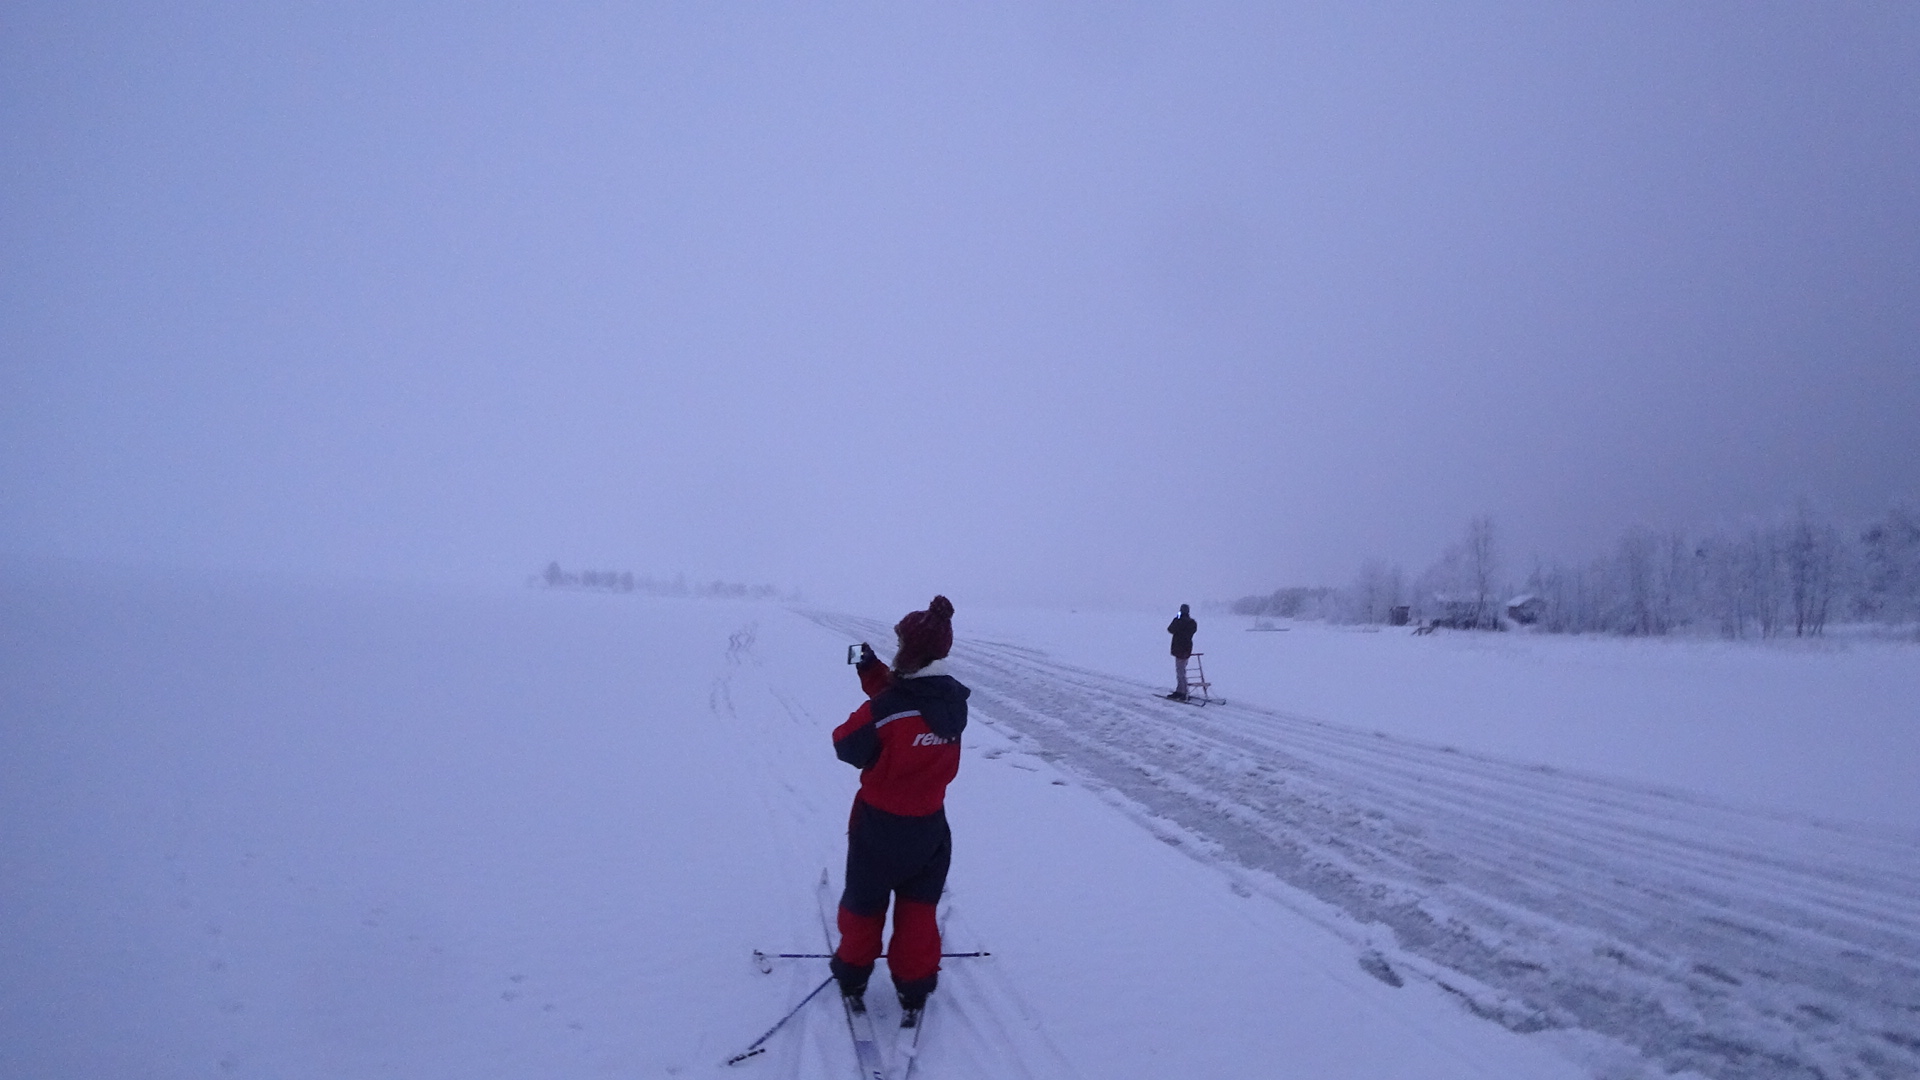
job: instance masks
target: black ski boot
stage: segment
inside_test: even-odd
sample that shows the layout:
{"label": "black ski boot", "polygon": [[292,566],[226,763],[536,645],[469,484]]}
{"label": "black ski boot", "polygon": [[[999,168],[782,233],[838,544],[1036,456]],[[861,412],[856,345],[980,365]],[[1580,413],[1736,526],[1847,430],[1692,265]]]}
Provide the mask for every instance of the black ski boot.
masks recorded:
{"label": "black ski boot", "polygon": [[901,1025],[903,1029],[916,1027],[929,996],[937,984],[937,974],[905,983],[896,983],[896,992],[902,1011]]}
{"label": "black ski boot", "polygon": [[851,965],[840,959],[836,954],[830,960],[830,970],[839,987],[841,993],[857,1011],[865,1011],[864,994],[873,971],[873,965],[859,966]]}

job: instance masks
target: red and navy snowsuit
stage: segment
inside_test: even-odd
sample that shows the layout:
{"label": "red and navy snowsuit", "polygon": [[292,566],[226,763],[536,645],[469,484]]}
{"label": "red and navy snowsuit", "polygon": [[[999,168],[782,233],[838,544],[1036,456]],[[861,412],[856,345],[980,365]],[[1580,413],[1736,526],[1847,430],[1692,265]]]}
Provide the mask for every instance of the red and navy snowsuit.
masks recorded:
{"label": "red and navy snowsuit", "polygon": [[889,897],[896,897],[893,934],[887,953],[891,975],[902,997],[922,999],[936,984],[941,947],[935,913],[951,860],[951,837],[944,811],[944,790],[957,773],[970,690],[946,673],[943,660],[901,678],[875,659],[859,666],[862,687],[870,697],[832,734],[837,757],[863,770],[850,817],[845,887],[837,916],[842,939],[835,953],[834,973],[861,986],[879,954]]}

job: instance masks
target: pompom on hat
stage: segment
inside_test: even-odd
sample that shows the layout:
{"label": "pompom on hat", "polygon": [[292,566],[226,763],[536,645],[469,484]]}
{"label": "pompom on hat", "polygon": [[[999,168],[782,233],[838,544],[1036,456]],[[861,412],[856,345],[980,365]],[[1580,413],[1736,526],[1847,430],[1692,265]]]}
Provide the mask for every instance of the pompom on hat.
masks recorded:
{"label": "pompom on hat", "polygon": [[946,658],[951,648],[953,639],[951,621],[954,610],[952,603],[943,595],[936,595],[925,610],[910,612],[893,627],[900,646],[892,666],[895,673],[904,675],[921,669],[936,660]]}

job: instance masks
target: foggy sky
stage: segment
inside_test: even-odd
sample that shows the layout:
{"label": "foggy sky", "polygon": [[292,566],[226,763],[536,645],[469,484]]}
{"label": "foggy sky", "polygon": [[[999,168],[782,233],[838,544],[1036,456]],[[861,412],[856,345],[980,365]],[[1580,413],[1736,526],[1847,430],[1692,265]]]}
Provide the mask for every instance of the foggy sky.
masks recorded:
{"label": "foggy sky", "polygon": [[771,583],[850,601],[1191,601],[1348,578],[1367,555],[1425,566],[1475,513],[1494,516],[1509,556],[1588,556],[1630,525],[1701,527],[1777,512],[1802,495],[1842,518],[1920,498],[1920,10],[1910,3],[1608,3],[1588,4],[1099,4],[932,5],[8,4],[0,43],[0,553],[404,578],[517,580],[556,559],[567,565]]}

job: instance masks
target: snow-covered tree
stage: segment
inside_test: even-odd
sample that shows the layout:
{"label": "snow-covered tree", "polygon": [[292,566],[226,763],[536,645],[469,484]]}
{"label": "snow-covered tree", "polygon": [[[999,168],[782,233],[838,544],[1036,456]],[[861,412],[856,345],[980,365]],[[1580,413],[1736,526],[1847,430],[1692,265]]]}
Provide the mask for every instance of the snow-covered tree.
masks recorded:
{"label": "snow-covered tree", "polygon": [[1610,568],[1612,602],[1606,618],[1607,628],[1623,633],[1642,636],[1665,635],[1687,620],[1687,609],[1693,593],[1694,569],[1684,537],[1679,532],[1658,533],[1645,529],[1635,529],[1622,536]]}
{"label": "snow-covered tree", "polygon": [[1911,509],[1895,508],[1880,519],[1869,523],[1860,533],[1860,574],[1855,609],[1863,617],[1895,622],[1920,619],[1920,514]]}
{"label": "snow-covered tree", "polygon": [[1499,555],[1495,539],[1494,523],[1490,515],[1480,515],[1470,520],[1464,547],[1465,567],[1476,605],[1476,613],[1481,623],[1498,619],[1500,613],[1498,607],[1501,590],[1497,589],[1497,576],[1499,572]]}
{"label": "snow-covered tree", "polygon": [[1383,624],[1388,621],[1392,608],[1404,603],[1404,574],[1400,567],[1377,558],[1365,560],[1354,581],[1345,592],[1342,606],[1346,618],[1352,622],[1364,624]]}
{"label": "snow-covered tree", "polygon": [[1821,635],[1839,589],[1843,566],[1843,542],[1838,530],[1815,516],[1804,499],[1786,528],[1782,552],[1796,636]]}
{"label": "snow-covered tree", "polygon": [[1416,583],[1415,607],[1422,616],[1462,628],[1496,629],[1501,626],[1503,590],[1499,578],[1499,556],[1491,516],[1482,515],[1471,519],[1463,541],[1449,546],[1437,561],[1425,570]]}

